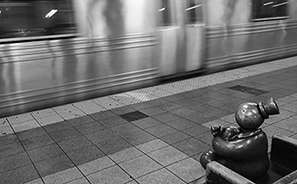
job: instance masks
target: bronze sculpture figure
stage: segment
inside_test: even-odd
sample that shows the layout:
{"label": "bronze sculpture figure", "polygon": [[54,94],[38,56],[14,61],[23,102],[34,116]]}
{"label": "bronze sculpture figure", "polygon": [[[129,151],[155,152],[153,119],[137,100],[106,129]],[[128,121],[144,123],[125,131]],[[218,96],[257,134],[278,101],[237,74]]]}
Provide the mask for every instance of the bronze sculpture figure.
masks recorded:
{"label": "bronze sculpture figure", "polygon": [[200,163],[205,169],[208,162],[216,161],[224,165],[234,171],[249,179],[254,180],[259,178],[266,174],[269,168],[269,160],[267,152],[268,148],[268,141],[265,132],[259,127],[263,124],[264,120],[269,118],[269,115],[279,114],[279,109],[273,98],[270,98],[266,103],[256,103],[250,102],[241,104],[235,114],[236,121],[239,127],[231,126],[224,127],[215,125],[211,127],[211,132],[214,137],[212,141],[212,147],[214,151],[208,151],[202,154],[200,158]]}

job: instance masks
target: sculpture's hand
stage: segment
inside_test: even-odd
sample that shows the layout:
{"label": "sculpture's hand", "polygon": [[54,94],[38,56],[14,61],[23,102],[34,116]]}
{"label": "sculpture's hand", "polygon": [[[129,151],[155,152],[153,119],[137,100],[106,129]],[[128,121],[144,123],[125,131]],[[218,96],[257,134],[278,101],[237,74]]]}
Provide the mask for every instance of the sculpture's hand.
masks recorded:
{"label": "sculpture's hand", "polygon": [[238,137],[236,136],[241,133],[240,129],[236,127],[232,126],[227,126],[227,127],[215,125],[214,124],[211,128],[211,132],[214,137],[219,136],[224,140],[228,141],[233,140]]}

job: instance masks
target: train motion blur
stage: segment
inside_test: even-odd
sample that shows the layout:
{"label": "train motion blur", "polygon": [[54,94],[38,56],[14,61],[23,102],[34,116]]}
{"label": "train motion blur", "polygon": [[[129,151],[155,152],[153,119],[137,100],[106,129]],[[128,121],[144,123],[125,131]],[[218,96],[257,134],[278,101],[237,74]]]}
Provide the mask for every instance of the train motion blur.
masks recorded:
{"label": "train motion blur", "polygon": [[0,68],[1,72],[0,89],[0,116],[5,116],[101,96],[146,86],[158,84],[162,78],[188,74],[206,69],[213,69],[255,63],[295,55],[297,46],[297,1],[289,0],[0,0]]}

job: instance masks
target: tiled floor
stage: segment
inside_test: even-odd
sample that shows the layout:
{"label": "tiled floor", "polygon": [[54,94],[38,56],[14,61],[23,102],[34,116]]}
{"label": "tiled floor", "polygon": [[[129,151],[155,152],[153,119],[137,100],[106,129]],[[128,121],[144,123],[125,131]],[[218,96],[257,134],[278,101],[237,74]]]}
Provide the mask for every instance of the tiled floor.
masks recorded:
{"label": "tiled floor", "polygon": [[269,144],[271,144],[271,137],[275,134],[297,138],[297,66],[296,57],[246,67],[147,88],[52,108],[0,119],[0,183],[7,184],[21,183],[40,184],[56,183],[83,184],[94,183],[153,184],[168,183],[172,184],[187,183],[194,184],[203,183],[205,172],[198,161],[202,152],[211,148],[212,136],[210,132],[210,125],[235,125],[234,114],[241,103],[251,101],[264,101],[270,97],[274,97],[280,108],[280,114],[269,118],[262,126],[269,138]]}

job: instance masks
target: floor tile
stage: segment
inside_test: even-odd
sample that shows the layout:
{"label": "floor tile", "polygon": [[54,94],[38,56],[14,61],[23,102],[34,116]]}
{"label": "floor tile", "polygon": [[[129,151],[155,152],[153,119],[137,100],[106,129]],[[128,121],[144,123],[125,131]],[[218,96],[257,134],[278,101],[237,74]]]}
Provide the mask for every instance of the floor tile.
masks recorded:
{"label": "floor tile", "polygon": [[[34,111],[30,113],[31,115],[32,116],[36,119],[41,119],[45,117],[51,117],[60,116],[51,108],[46,108],[48,109],[37,110],[39,111]],[[61,116],[60,119],[62,120]]]}
{"label": "floor tile", "polygon": [[116,100],[115,100],[108,96],[104,96],[106,97],[100,97],[92,100],[92,101],[105,108],[106,109],[111,109],[118,108],[126,105],[124,105],[124,104]]}
{"label": "floor tile", "polygon": [[79,109],[83,112],[87,114],[91,114],[99,112],[106,110],[106,109],[92,101],[93,100],[88,100],[86,101],[81,101],[73,104],[75,107]]}
{"label": "floor tile", "polygon": [[38,148],[54,143],[54,141],[48,134],[44,134],[39,136],[38,136],[28,139],[21,141],[22,144],[26,150],[30,150]]}
{"label": "floor tile", "polygon": [[[238,103],[234,104],[230,103],[231,104],[226,104],[225,106],[219,107],[219,108],[228,112],[231,114],[231,113],[235,113],[237,110],[240,104],[236,104]],[[253,99],[253,101],[257,101],[255,100]]]}
{"label": "floor tile", "polygon": [[93,145],[94,144],[85,137],[83,136],[77,136],[79,137],[74,137],[74,138],[59,142],[58,143],[58,144],[61,148],[63,151],[67,153],[68,152],[73,151],[77,149],[81,149],[80,148]]}
{"label": "floor tile", "polygon": [[137,131],[127,134],[126,134],[122,136],[126,141],[135,146],[151,141],[157,138],[155,137],[150,134],[146,132],[141,130],[142,131]]}
{"label": "floor tile", "polygon": [[184,107],[193,109],[194,110],[199,110],[196,108],[191,108],[196,106],[198,107],[204,105],[206,105],[201,103],[200,103],[192,99],[186,99],[188,100],[183,100],[175,101],[175,103]]}
{"label": "floor tile", "polygon": [[193,110],[188,108],[182,107],[184,108],[180,108],[170,111],[173,113],[177,115],[182,117],[186,117],[191,114],[195,113],[196,111]]}
{"label": "floor tile", "polygon": [[160,108],[163,110],[170,112],[176,109],[182,108],[183,107],[175,103],[167,103],[169,104],[164,104],[157,107]]}
{"label": "floor tile", "polygon": [[161,169],[144,176],[136,179],[139,184],[174,184],[185,184],[185,182],[184,182],[176,176],[170,172],[166,169]]}
{"label": "floor tile", "polygon": [[154,106],[158,106],[163,105],[168,103],[168,101],[167,101],[162,98],[157,98],[159,99],[150,100],[148,103]]}
{"label": "floor tile", "polygon": [[297,120],[297,116],[293,116],[291,117],[290,117],[284,120],[278,122],[274,124],[273,125],[280,128],[290,131],[297,133],[297,128],[296,124]]}
{"label": "floor tile", "polygon": [[72,168],[55,173],[47,176],[43,177],[43,182],[44,180],[45,184],[60,184],[68,182],[76,179],[81,178],[83,177],[82,173],[76,168],[74,168],[76,167]]}
{"label": "floor tile", "polygon": [[204,114],[207,114],[205,115],[210,116],[216,118],[220,118],[230,114],[230,113],[231,112],[227,111],[217,108],[218,109],[211,110],[207,112],[204,112]]}
{"label": "floor tile", "polygon": [[271,125],[269,126],[268,126],[264,128],[263,129],[263,130],[266,134],[268,137],[272,137],[273,135],[286,136],[290,136],[294,134],[295,133],[288,130],[283,129],[272,125]]}
{"label": "floor tile", "polygon": [[296,114],[297,110],[297,102],[294,102],[290,103],[282,107],[284,109],[288,110],[292,112],[295,112]]}
{"label": "floor tile", "polygon": [[18,124],[23,123],[25,122],[34,120],[34,119],[30,113],[23,113],[25,114],[21,114],[13,116],[8,117],[7,119],[10,123],[10,124],[14,125],[12,124]]}
{"label": "floor tile", "polygon": [[277,104],[281,103],[279,102],[284,102],[285,104],[293,102],[297,100],[297,96],[291,95],[289,96],[285,96],[287,97],[280,98],[276,100]]}
{"label": "floor tile", "polygon": [[206,172],[199,162],[191,158],[188,158],[173,164],[167,167],[168,171],[169,170],[182,179],[186,182],[188,183],[198,179],[204,176]]}
{"label": "floor tile", "polygon": [[63,151],[55,144],[51,144],[40,148],[34,149],[27,152],[29,156],[33,162],[36,162],[47,159],[63,154]]}
{"label": "floor tile", "polygon": [[37,170],[42,177],[62,171],[70,168],[74,167],[74,165],[66,155],[58,155],[58,156],[38,162],[34,163],[35,166]]}
{"label": "floor tile", "polygon": [[49,116],[38,118],[36,118],[37,122],[42,126],[44,126],[57,123],[64,121],[64,120],[61,116],[57,115],[55,116]]}
{"label": "floor tile", "polygon": [[[131,96],[132,96],[137,99],[137,102],[140,103],[144,102],[158,98],[158,97],[152,94],[148,93],[147,92],[145,88],[143,89],[135,90],[127,92],[126,93],[130,95]],[[143,108],[142,105],[141,108]],[[131,105],[133,105],[132,103]],[[140,101],[142,102],[139,102]]]}
{"label": "floor tile", "polygon": [[138,178],[139,177],[147,174],[153,171],[160,169],[162,166],[147,156],[145,155],[138,157],[133,159],[119,164],[120,166],[121,167],[134,178]]}
{"label": "floor tile", "polygon": [[210,146],[196,139],[192,138],[179,142],[172,145],[172,146],[176,148],[189,156],[191,156],[195,154],[199,153],[209,148]]}
{"label": "floor tile", "polygon": [[[190,106],[187,106],[187,108],[191,109],[197,112],[204,114],[206,114],[214,110],[215,110],[219,109],[210,105],[208,105],[204,103],[201,102],[197,103],[196,101],[197,105],[194,104]],[[200,98],[203,98],[203,102],[204,101],[206,100],[202,97]],[[211,116],[210,114],[209,116]]]}
{"label": "floor tile", "polygon": [[262,123],[262,127],[264,127],[278,122],[282,120],[283,119],[279,118],[276,114],[276,116],[269,116],[269,118],[265,120],[263,124]]}
{"label": "floor tile", "polygon": [[114,137],[115,136],[116,136],[113,132],[107,129],[103,129],[103,130],[96,131],[85,135],[91,142],[95,144],[106,141]]}
{"label": "floor tile", "polygon": [[210,116],[207,115],[203,113],[197,113],[197,112],[193,114],[190,114],[184,117],[185,118],[191,121],[201,125],[202,124],[212,120],[217,119],[217,118]]}
{"label": "floor tile", "polygon": [[197,124],[188,120],[183,118],[178,118],[180,119],[169,121],[171,122],[165,123],[168,125],[176,129],[181,130],[189,128],[197,125]]}
{"label": "floor tile", "polygon": [[54,132],[50,132],[49,134],[55,142],[58,142],[73,138],[74,137],[80,136],[82,135],[79,131],[74,128],[68,128],[66,129],[61,130]]}
{"label": "floor tile", "polygon": [[29,158],[25,152],[17,154],[8,157],[2,158],[0,160],[0,172],[5,172],[21,167],[31,164],[31,163]]}
{"label": "floor tile", "polygon": [[11,124],[12,129],[13,127],[14,132],[20,132],[31,129],[40,127],[40,126],[36,120],[32,120],[34,121],[29,121],[21,123],[15,124]]}
{"label": "floor tile", "polygon": [[130,181],[124,184],[139,184],[134,180],[132,181]]}
{"label": "floor tile", "polygon": [[101,150],[107,155],[108,155],[124,150],[132,147],[132,144],[129,143],[125,140],[119,137],[116,137],[116,136],[112,138],[103,142],[97,143],[96,144],[97,147]]}
{"label": "floor tile", "polygon": [[144,129],[159,125],[163,124],[161,122],[154,119],[150,117],[147,118],[141,119],[142,120],[133,121],[132,123],[140,128]]}
{"label": "floor tile", "polygon": [[93,132],[101,130],[106,128],[105,126],[98,122],[95,122],[94,120],[94,122],[83,124],[80,125],[75,127],[79,132],[83,134],[87,134]]}
{"label": "floor tile", "polygon": [[182,152],[178,150],[177,149],[170,146],[166,146],[168,147],[165,147],[150,153],[148,153],[148,155],[160,164],[164,166],[166,166],[181,160],[187,158],[188,156]]}
{"label": "floor tile", "polygon": [[1,143],[0,150],[0,159],[6,157],[19,153],[24,152],[24,150],[21,144],[19,143],[21,142],[11,142],[13,143],[2,145]]}
{"label": "floor tile", "polygon": [[44,182],[39,178],[40,179],[32,180],[31,181],[24,183],[27,184],[44,184]]}
{"label": "floor tile", "polygon": [[161,122],[166,123],[179,119],[180,117],[175,114],[174,114],[170,112],[165,112],[165,113],[154,115],[152,117],[157,120]]}
{"label": "floor tile", "polygon": [[0,136],[0,145],[4,146],[5,145],[14,144],[19,142],[19,141],[18,137],[14,134],[9,134],[11,135]]}
{"label": "floor tile", "polygon": [[166,97],[162,98],[165,100],[172,102],[183,100],[187,100],[187,98],[185,96],[176,94],[177,95],[173,95]]}
{"label": "floor tile", "polygon": [[113,160],[113,161],[117,163],[117,164],[125,161],[130,160],[136,157],[143,155],[143,153],[134,147],[133,147],[126,149],[115,153],[108,156]]}
{"label": "floor tile", "polygon": [[162,137],[178,131],[178,130],[175,129],[165,124],[163,124],[161,125],[156,126],[149,128],[147,128],[146,131],[157,137]]}
{"label": "floor tile", "polygon": [[67,121],[63,121],[61,122],[60,122],[44,126],[42,127],[47,131],[45,132],[51,133],[49,132],[54,132],[65,129],[72,128],[72,127]]}
{"label": "floor tile", "polygon": [[96,159],[101,158],[105,156],[106,155],[95,146],[91,145],[92,146],[87,146],[79,148],[73,151],[68,152],[67,154],[68,156],[75,165],[80,165],[82,164]]}
{"label": "floor tile", "polygon": [[147,153],[157,150],[164,147],[165,147],[169,145],[161,140],[157,139],[155,140],[153,140],[149,142],[136,146],[136,148],[142,151],[142,152]]}
{"label": "floor tile", "polygon": [[290,136],[292,138],[297,140],[297,134],[294,134]]}
{"label": "floor tile", "polygon": [[138,110],[149,108],[154,106],[152,105],[147,102],[141,102],[143,103],[139,103],[131,105],[131,107],[137,110]]}
{"label": "floor tile", "polygon": [[53,107],[54,111],[62,117],[63,117],[63,119],[67,120],[79,117],[86,115],[86,114],[74,106],[75,105],[70,104],[69,105],[65,105],[61,106]]}
{"label": "floor tile", "polygon": [[181,130],[182,132],[189,135],[194,136],[201,134],[202,134],[209,131],[209,128],[206,127],[201,125],[198,125],[187,129]]}
{"label": "floor tile", "polygon": [[160,139],[169,144],[173,144],[189,138],[190,138],[190,136],[180,131],[175,132],[173,133],[160,138]]}
{"label": "floor tile", "polygon": [[116,127],[112,128],[112,131],[116,134],[120,136],[120,135],[124,135],[125,134],[130,133],[141,130],[140,128],[131,123],[129,123]]}
{"label": "floor tile", "polygon": [[148,107],[150,108],[140,109],[139,111],[149,116],[157,115],[158,114],[165,113],[166,111],[160,108],[156,107]]}
{"label": "floor tile", "polygon": [[128,106],[126,106],[117,108],[111,110],[112,112],[118,115],[120,115],[133,112],[134,111],[136,110],[134,109],[133,108]]}
{"label": "floor tile", "polygon": [[[1,183],[6,184],[15,184],[26,183],[35,180],[39,177],[36,171],[33,166],[34,165],[28,165],[26,166],[17,168],[13,170],[7,171],[9,172],[0,173]],[[32,184],[34,184],[33,182]],[[38,184],[37,182],[36,184]]]}
{"label": "floor tile", "polygon": [[78,165],[78,167],[84,175],[88,175],[104,169],[109,167],[115,165],[115,164],[111,159],[106,156],[104,156],[104,157],[96,159],[92,161],[84,163],[85,164]]}
{"label": "floor tile", "polygon": [[194,137],[199,140],[209,145],[212,145],[212,141],[214,137],[211,132],[210,130],[204,133],[200,134],[199,134],[195,136]]}
{"label": "floor tile", "polygon": [[280,128],[272,125],[269,126],[268,126],[264,128],[263,127],[263,131],[266,133],[268,140],[268,146],[271,146],[272,140],[272,136],[276,135],[281,136],[287,136],[289,137],[296,133]]}
{"label": "floor tile", "polygon": [[92,184],[105,183],[124,183],[129,181],[132,180],[129,175],[124,172],[121,168],[115,165],[116,166],[113,166],[95,173],[88,175],[87,177]]}
{"label": "floor tile", "polygon": [[216,107],[221,107],[225,105],[226,103],[223,101],[215,99],[210,99],[206,101],[202,101],[201,99],[201,103],[205,103],[211,106]]}
{"label": "floor tile", "polygon": [[78,179],[77,179],[67,183],[68,184],[90,184],[88,180],[85,178],[80,178]]}
{"label": "floor tile", "polygon": [[296,115],[296,113],[290,111],[282,108],[280,106],[279,108],[280,114],[276,115],[278,117],[282,119],[283,119]]}
{"label": "floor tile", "polygon": [[8,121],[4,119],[0,119],[0,137],[2,136],[6,136],[10,134],[13,134],[14,132],[11,126],[8,122]]}
{"label": "floor tile", "polygon": [[84,116],[76,118],[74,118],[66,121],[73,126],[79,126],[94,122],[96,120],[94,119],[89,116]]}
{"label": "floor tile", "polygon": [[102,120],[112,117],[116,116],[116,114],[110,111],[102,111],[104,112],[93,113],[95,114],[90,114],[90,116],[96,120],[100,120],[98,121]]}
{"label": "floor tile", "polygon": [[221,120],[231,123],[236,123],[235,120],[235,114],[231,114],[220,118]]}
{"label": "floor tile", "polygon": [[99,121],[101,122],[99,123],[101,123],[105,126],[109,128],[111,128],[123,125],[129,123],[129,122],[120,117],[116,116],[112,117]]}
{"label": "floor tile", "polygon": [[22,140],[30,139],[31,138],[42,135],[48,133],[41,127],[37,127],[39,128],[36,128],[20,132],[19,132],[16,134],[19,139]]}

